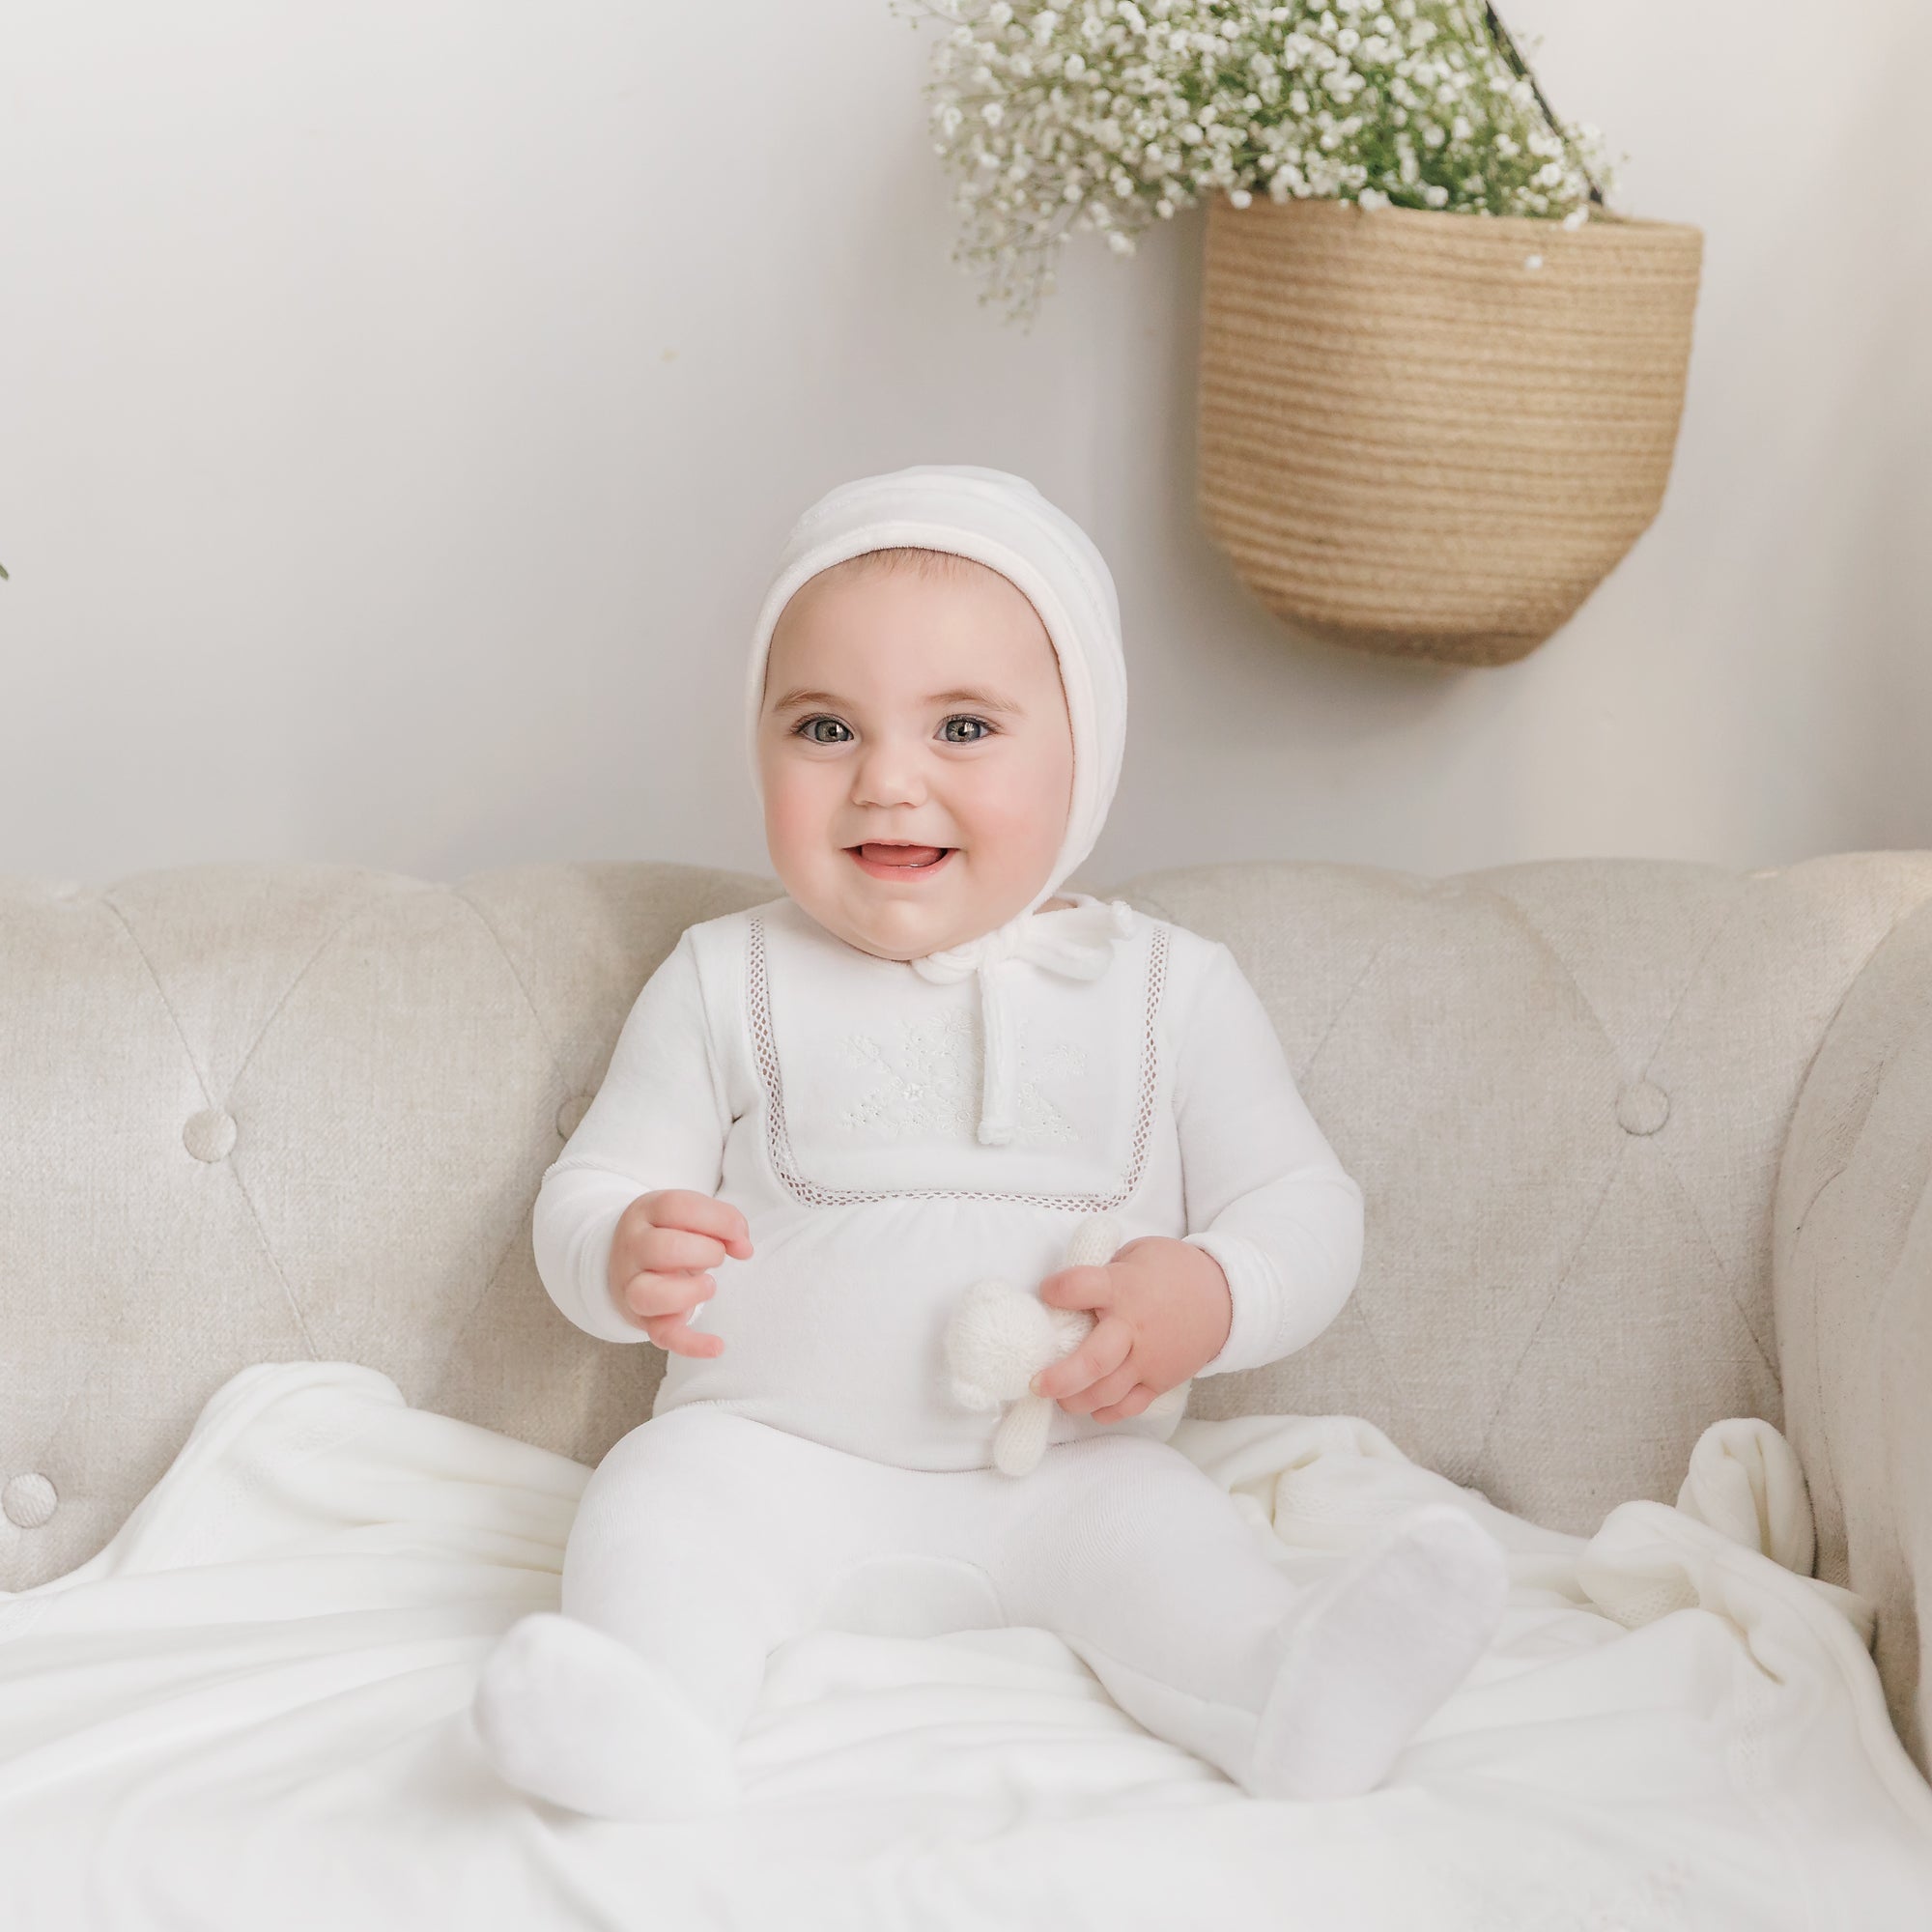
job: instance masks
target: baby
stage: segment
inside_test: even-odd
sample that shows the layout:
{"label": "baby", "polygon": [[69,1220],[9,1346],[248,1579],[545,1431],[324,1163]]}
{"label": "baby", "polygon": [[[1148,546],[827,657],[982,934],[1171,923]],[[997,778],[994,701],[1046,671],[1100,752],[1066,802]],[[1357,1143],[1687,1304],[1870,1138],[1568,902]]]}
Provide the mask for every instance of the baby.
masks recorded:
{"label": "baby", "polygon": [[[1499,1547],[1453,1506],[1421,1509],[1317,1587],[1291,1581],[1225,1491],[1169,1442],[1177,1418],[1149,1403],[1192,1378],[1258,1367],[1302,1348],[1330,1322],[1356,1283],[1364,1200],[1301,1100],[1267,1013],[1225,944],[1060,884],[1092,849],[1117,786],[1124,735],[1125,677],[1113,580],[1085,532],[1020,478],[983,468],[918,467],[838,487],[800,519],[759,616],[746,687],[749,746],[782,898],[692,925],[638,995],[592,1106],[541,1183],[532,1234],[541,1279],[564,1315],[592,1335],[669,1351],[651,1417],[615,1442],[587,1482],[565,1551],[559,1608],[514,1624],[485,1661],[473,1711],[486,1754],[509,1785],[581,1813],[632,1820],[690,1816],[735,1800],[734,1750],[775,1645],[816,1626],[909,1634],[1023,1624],[1057,1632],[1130,1716],[1261,1797],[1333,1798],[1371,1790],[1488,1644],[1507,1587]],[[945,1328],[964,1290],[989,1274],[1034,1285],[1048,1305],[1091,1312],[1092,1331],[1033,1383],[1056,1403],[1042,1461],[1019,1478],[992,1466],[996,1416],[962,1404],[947,1378]],[[1129,1236],[1103,1264],[1062,1266],[1071,1230],[1104,1212]]]}

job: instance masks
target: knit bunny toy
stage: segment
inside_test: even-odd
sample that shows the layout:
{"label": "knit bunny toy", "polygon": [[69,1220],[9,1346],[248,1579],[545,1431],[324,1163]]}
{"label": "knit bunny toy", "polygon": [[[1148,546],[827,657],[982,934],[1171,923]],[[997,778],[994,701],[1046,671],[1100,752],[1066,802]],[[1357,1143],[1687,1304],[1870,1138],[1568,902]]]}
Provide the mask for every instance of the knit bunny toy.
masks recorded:
{"label": "knit bunny toy", "polygon": [[[995,1411],[1009,1404],[995,1430],[993,1465],[1009,1476],[1024,1475],[1037,1466],[1046,1446],[1056,1400],[1031,1392],[1033,1375],[1076,1349],[1097,1319],[1090,1311],[1054,1308],[1004,1277],[990,1277],[977,1282],[962,1293],[944,1338],[952,1397],[969,1409]],[[1084,1219],[1072,1232],[1065,1254],[1065,1266],[1104,1265],[1122,1244],[1123,1229],[1113,1215],[1098,1212]],[[1142,1413],[1160,1417],[1184,1411],[1191,1382],[1183,1382],[1156,1397]]]}

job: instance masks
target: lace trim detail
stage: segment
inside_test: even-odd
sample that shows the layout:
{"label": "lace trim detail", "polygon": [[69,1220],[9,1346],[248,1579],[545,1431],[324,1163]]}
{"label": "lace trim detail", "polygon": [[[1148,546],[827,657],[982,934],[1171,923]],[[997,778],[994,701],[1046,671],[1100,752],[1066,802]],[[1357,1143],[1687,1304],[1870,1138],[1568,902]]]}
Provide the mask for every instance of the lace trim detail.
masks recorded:
{"label": "lace trim detail", "polygon": [[1140,1094],[1127,1174],[1119,1189],[1107,1193],[1047,1194],[971,1188],[916,1188],[883,1189],[835,1188],[809,1181],[797,1171],[785,1122],[781,1077],[777,1057],[769,1003],[763,921],[754,913],[749,919],[747,1005],[756,1064],[767,1094],[767,1149],[775,1172],[792,1197],[810,1206],[831,1206],[897,1198],[1019,1201],[1046,1208],[1091,1212],[1120,1207],[1133,1195],[1144,1173],[1151,1144],[1157,1073],[1155,1016],[1163,990],[1169,933],[1165,924],[1154,921],[1144,1007]]}

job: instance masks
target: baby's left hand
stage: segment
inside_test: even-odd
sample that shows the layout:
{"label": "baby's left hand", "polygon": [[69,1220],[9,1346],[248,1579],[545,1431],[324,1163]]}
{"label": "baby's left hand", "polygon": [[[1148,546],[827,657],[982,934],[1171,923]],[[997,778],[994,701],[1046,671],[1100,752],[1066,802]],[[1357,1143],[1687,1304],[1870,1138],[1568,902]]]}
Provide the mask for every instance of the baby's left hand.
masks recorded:
{"label": "baby's left hand", "polygon": [[1124,1244],[1108,1264],[1065,1267],[1043,1278],[1039,1298],[1051,1307],[1090,1310],[1097,1319],[1078,1348],[1033,1378],[1034,1392],[1058,1401],[1065,1410],[1109,1421],[1135,1416],[1159,1395],[1184,1381],[1219,1352],[1230,1331],[1234,1306],[1225,1275],[1215,1259],[1198,1246],[1168,1237],[1143,1236]]}

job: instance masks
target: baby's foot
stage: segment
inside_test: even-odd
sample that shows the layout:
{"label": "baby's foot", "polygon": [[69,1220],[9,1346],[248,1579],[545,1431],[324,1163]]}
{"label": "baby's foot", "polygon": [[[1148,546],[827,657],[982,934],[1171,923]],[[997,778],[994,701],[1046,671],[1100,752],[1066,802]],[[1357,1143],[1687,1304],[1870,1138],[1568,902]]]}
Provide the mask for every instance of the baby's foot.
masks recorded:
{"label": "baby's foot", "polygon": [[515,1789],[588,1816],[635,1821],[690,1817],[734,1803],[738,1795],[730,1740],[692,1706],[660,1665],[620,1640],[577,1618],[540,1611],[518,1620],[490,1652],[479,1677],[471,1713],[485,1754],[499,1776]]}
{"label": "baby's foot", "polygon": [[1509,1590],[1506,1561],[1497,1543],[1454,1504],[1426,1504],[1312,1593],[1284,1625],[1285,1656],[1260,1718],[1247,1789],[1257,1796],[1303,1799],[1350,1798],[1377,1787],[1412,1735],[1460,1685],[1499,1626]]}

